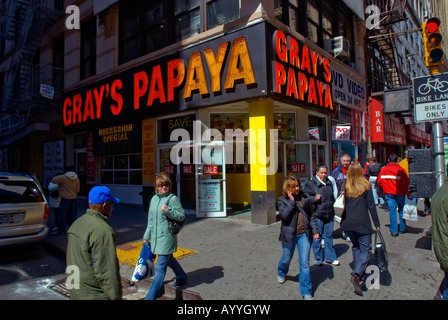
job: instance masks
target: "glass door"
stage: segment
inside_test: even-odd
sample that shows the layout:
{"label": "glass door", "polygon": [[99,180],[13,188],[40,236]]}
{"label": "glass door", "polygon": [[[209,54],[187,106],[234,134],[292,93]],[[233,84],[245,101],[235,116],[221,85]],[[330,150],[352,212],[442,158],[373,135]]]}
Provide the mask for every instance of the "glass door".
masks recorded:
{"label": "glass door", "polygon": [[190,159],[189,163],[184,163],[181,161],[175,161],[181,163],[173,163],[171,160],[171,153],[173,146],[158,147],[158,166],[159,164],[158,172],[163,172],[170,176],[172,183],[172,193],[178,196],[184,209],[194,211],[196,210],[196,200],[195,177],[195,173],[193,161],[193,153],[190,149]]}
{"label": "glass door", "polygon": [[312,177],[313,168],[312,166],[313,162],[311,158],[312,151],[310,142],[284,142],[283,152],[284,174],[285,179],[291,172],[302,180],[302,185]]}
{"label": "glass door", "polygon": [[226,183],[225,160],[225,149],[223,141],[211,141],[213,142],[201,143],[195,146],[200,153],[200,163],[196,165],[196,180],[197,206],[196,217],[226,217]]}

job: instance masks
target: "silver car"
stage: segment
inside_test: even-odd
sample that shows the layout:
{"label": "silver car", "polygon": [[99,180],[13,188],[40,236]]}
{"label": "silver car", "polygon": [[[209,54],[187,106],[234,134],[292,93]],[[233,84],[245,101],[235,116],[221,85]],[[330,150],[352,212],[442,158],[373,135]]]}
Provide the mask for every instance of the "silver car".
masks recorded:
{"label": "silver car", "polygon": [[12,245],[19,245],[42,240],[47,236],[49,229],[47,225],[47,220],[49,216],[49,206],[42,189],[37,179],[31,175],[0,172],[0,247]]}

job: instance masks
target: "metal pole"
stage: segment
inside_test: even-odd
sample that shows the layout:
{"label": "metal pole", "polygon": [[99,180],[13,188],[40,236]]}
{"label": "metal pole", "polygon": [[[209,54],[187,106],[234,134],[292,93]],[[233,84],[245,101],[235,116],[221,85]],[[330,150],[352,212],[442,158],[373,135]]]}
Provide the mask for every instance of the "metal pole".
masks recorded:
{"label": "metal pole", "polygon": [[443,136],[442,127],[442,123],[439,121],[433,123],[432,128],[432,142],[434,154],[435,168],[434,166],[436,177],[436,191],[443,185],[444,181],[445,174],[444,155]]}

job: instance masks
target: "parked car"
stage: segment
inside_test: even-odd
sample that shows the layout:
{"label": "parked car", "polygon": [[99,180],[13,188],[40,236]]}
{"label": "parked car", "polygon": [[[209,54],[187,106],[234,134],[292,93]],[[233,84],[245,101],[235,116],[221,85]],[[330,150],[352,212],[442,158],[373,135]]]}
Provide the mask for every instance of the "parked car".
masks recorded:
{"label": "parked car", "polygon": [[0,247],[12,245],[17,245],[29,243],[42,240],[47,236],[49,229],[47,225],[47,221],[49,217],[49,206],[44,194],[42,187],[35,176],[27,174],[11,173],[0,172]]}

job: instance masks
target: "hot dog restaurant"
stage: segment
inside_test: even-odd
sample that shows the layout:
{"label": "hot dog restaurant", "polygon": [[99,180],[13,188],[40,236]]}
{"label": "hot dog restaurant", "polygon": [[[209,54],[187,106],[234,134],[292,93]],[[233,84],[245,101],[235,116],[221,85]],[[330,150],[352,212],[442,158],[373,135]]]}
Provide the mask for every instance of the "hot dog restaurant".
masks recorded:
{"label": "hot dog restaurant", "polygon": [[252,222],[262,224],[275,223],[275,201],[281,193],[283,178],[292,172],[301,178],[303,183],[312,176],[312,169],[316,163],[331,164],[331,115],[333,111],[330,63],[334,60],[329,54],[305,39],[300,40],[264,21],[244,28],[124,70],[66,93],[63,99],[63,133],[75,135],[82,133],[86,135],[86,173],[88,185],[102,184],[109,186],[122,202],[140,204],[148,201],[154,192],[153,183],[156,173],[165,172],[173,179],[172,192],[179,196],[185,208],[200,217],[221,217],[238,210],[250,209]]}

